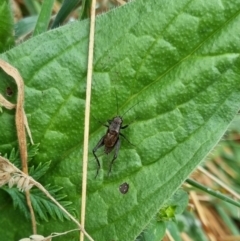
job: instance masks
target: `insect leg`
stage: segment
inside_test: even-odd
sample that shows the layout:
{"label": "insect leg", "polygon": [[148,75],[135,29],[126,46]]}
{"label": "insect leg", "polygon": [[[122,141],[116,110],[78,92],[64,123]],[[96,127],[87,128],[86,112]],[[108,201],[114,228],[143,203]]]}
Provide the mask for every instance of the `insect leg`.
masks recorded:
{"label": "insect leg", "polygon": [[135,145],[130,142],[125,136],[124,134],[120,133],[119,133],[128,143],[135,147]]}
{"label": "insect leg", "polygon": [[124,125],[126,126],[122,126],[121,129],[124,129],[128,127],[130,125]]}
{"label": "insect leg", "polygon": [[94,147],[93,151],[92,151],[95,158],[97,162],[98,168],[97,167],[97,172],[95,178],[99,175],[98,174],[100,167],[100,163],[98,158],[96,154],[95,153],[98,149],[104,145],[104,137],[106,136],[103,136],[99,141],[95,147]]}
{"label": "insect leg", "polygon": [[110,173],[111,172],[113,163],[117,158],[121,143],[121,141],[119,137],[118,140],[115,146],[115,150],[113,158],[110,164],[109,172],[108,173],[108,177]]}
{"label": "insect leg", "polygon": [[94,119],[102,125],[108,128],[109,126],[103,123],[97,119],[92,115]]}

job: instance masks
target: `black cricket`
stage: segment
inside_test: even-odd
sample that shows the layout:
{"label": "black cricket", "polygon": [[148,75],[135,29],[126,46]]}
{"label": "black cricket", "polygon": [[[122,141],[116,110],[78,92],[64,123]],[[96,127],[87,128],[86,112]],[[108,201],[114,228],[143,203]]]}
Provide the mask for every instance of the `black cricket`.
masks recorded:
{"label": "black cricket", "polygon": [[117,116],[112,119],[107,121],[109,125],[103,125],[108,128],[106,134],[102,137],[94,148],[93,150],[93,154],[97,162],[98,167],[97,172],[95,178],[96,178],[99,172],[100,167],[100,163],[98,158],[96,154],[96,151],[103,146],[104,146],[104,151],[107,155],[108,154],[114,149],[115,149],[113,158],[110,164],[110,166],[108,174],[109,175],[112,169],[113,162],[117,159],[117,158],[121,143],[119,136],[121,136],[125,139],[131,144],[127,139],[119,130],[124,129],[128,127],[128,125],[122,126],[123,122],[123,120],[121,116]]}

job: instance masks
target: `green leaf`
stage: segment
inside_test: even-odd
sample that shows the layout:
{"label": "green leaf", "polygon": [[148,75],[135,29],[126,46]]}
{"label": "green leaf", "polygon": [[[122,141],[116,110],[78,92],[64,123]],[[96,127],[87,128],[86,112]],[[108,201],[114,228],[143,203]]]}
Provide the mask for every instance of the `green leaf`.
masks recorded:
{"label": "green leaf", "polygon": [[7,192],[11,197],[12,198],[13,206],[15,209],[15,211],[17,207],[19,212],[19,210],[20,210],[28,220],[29,222],[30,218],[30,217],[28,209],[26,202],[26,198],[24,194],[25,193],[20,192],[17,188],[9,188],[6,186],[2,188],[4,189],[3,190]]}
{"label": "green leaf", "polygon": [[50,166],[51,162],[51,161],[47,162],[43,163],[45,164],[39,163],[39,165],[35,168],[33,165],[29,170],[29,174],[36,180],[37,180],[45,174],[46,174],[46,173]]}
{"label": "green leaf", "polygon": [[32,145],[28,144],[28,161],[31,161],[37,154],[39,150],[39,143],[37,144]]}
{"label": "green leaf", "polygon": [[[101,151],[97,151],[101,164],[99,176],[95,179],[97,165],[91,151],[107,130],[92,117],[90,128],[86,230],[97,240],[134,240],[166,201],[178,188],[217,143],[240,107],[240,65],[239,52],[240,0],[213,1],[201,0],[189,0],[175,1],[171,0],[147,1],[137,0],[98,17],[96,21],[94,69],[91,106],[92,115],[103,122],[119,114],[127,113],[123,116],[124,124],[132,124],[122,132],[134,147],[122,138],[122,145],[110,176],[107,175],[112,156],[107,156]],[[81,183],[83,131],[84,127],[85,88],[89,23],[85,20],[37,36],[0,56],[19,69],[25,82],[25,107],[34,141],[41,144],[38,155],[33,159],[36,163],[52,161],[50,171],[46,174],[43,182],[65,187],[63,190],[74,204],[76,210],[79,210]],[[0,153],[10,152],[11,148],[17,145],[14,121],[14,111],[3,110],[0,119]],[[38,231],[45,236],[54,231],[61,232],[76,226],[68,221],[64,225],[52,220],[47,225],[41,224]],[[126,182],[129,186],[128,193],[122,194],[119,190],[119,186]],[[0,93],[5,93],[6,83],[0,75]],[[3,218],[0,222],[0,234],[7,231]],[[22,236],[19,230],[11,236],[18,237]],[[16,215],[8,215],[8,219],[17,219]],[[20,223],[19,229],[26,228],[26,224]],[[115,88],[117,93],[118,106],[116,102]]]}
{"label": "green leaf", "polygon": [[165,234],[166,226],[164,222],[159,222],[155,219],[152,219],[148,226],[147,226],[146,230],[143,231],[135,241],[157,241],[162,240]]}
{"label": "green leaf", "polygon": [[32,16],[24,18],[17,22],[14,27],[15,31],[15,39],[23,38],[25,36],[30,35],[30,34],[34,29],[36,25],[38,17],[38,16],[34,15],[36,16]]}
{"label": "green leaf", "polygon": [[[13,163],[16,167],[21,168],[21,162],[20,158],[19,149],[12,148],[8,156],[5,152],[5,158],[6,158]],[[27,146],[28,152],[28,162],[30,162],[37,153],[38,152],[39,144],[32,145],[28,144]],[[41,163],[39,163],[39,164],[35,171],[34,170],[34,166],[32,167],[32,171],[31,175],[35,174],[36,176],[40,176],[42,175],[37,173],[40,172],[46,172],[48,168],[46,167],[50,165],[50,162],[48,162],[46,163],[43,164],[43,167]],[[35,176],[34,178],[36,178]]]}
{"label": "green leaf", "polygon": [[66,19],[71,12],[76,8],[81,1],[79,0],[64,0],[62,4],[61,8],[57,14],[57,15],[53,23],[51,28],[56,28],[60,26]]}
{"label": "green leaf", "polygon": [[13,148],[8,156],[6,153],[4,156],[17,167],[20,168],[21,164],[21,162],[19,154],[19,149],[15,150],[17,149]]}
{"label": "green leaf", "polygon": [[[31,191],[31,199],[33,207],[36,212],[42,220],[48,221],[50,217],[56,220],[57,219],[62,221],[65,219],[64,218],[69,220],[69,217],[65,214],[51,201],[41,192],[35,189]],[[71,207],[67,207],[71,204],[71,202],[63,201],[62,199],[66,198],[66,196],[58,195],[55,194],[62,188],[51,187],[47,186],[48,191],[54,196],[57,201],[66,209],[71,212],[74,211]]]}
{"label": "green leaf", "polygon": [[172,221],[169,221],[167,224],[167,228],[169,231],[171,235],[173,240],[176,241],[182,241],[182,239],[180,233],[178,229],[178,227],[176,223]]}
{"label": "green leaf", "polygon": [[[64,220],[64,218],[69,220],[69,217],[64,213],[50,200],[43,193],[37,189],[31,189],[30,195],[33,208],[35,212],[36,218],[38,218],[42,220],[48,221],[49,217],[62,221]],[[17,188],[9,188],[5,185],[2,189],[10,195],[13,203],[13,207],[16,209],[17,208],[21,211],[28,220],[29,222],[30,218],[30,214],[26,202],[26,198],[24,193],[19,191]],[[52,187],[48,185],[45,188],[49,191],[54,198],[67,210],[71,213],[75,212],[75,208],[74,210],[71,205],[72,203],[68,201],[63,201],[66,197],[66,195],[59,194],[59,191],[63,189],[59,187]]]}
{"label": "green leaf", "polygon": [[40,13],[38,17],[38,20],[35,28],[34,31],[33,35],[35,36],[44,32],[47,31],[51,15],[52,11],[53,3],[54,5],[54,0],[44,0],[42,6]]}
{"label": "green leaf", "polygon": [[9,1],[5,0],[2,0],[0,4],[0,40],[1,38],[0,45],[0,53],[1,53],[9,49],[14,45],[13,26],[13,19],[10,5]]}
{"label": "green leaf", "polygon": [[184,230],[179,231],[179,232],[183,232],[183,231],[187,233],[191,239],[198,241],[208,241],[209,239],[209,237],[207,237],[201,226],[199,227],[200,220],[198,220],[198,218],[194,213],[190,212],[185,212],[184,215],[185,216],[181,215],[181,219],[178,219],[178,226],[180,223],[184,226]]}
{"label": "green leaf", "polygon": [[[175,215],[183,212],[187,205],[188,201],[188,197],[186,193],[182,192],[179,195],[179,191],[181,191],[182,190],[178,190],[176,194],[166,203],[161,208],[157,215],[157,220],[160,221],[171,221],[171,220],[175,221]],[[176,202],[178,201],[178,197],[175,196],[183,196],[180,198],[180,202]]]}
{"label": "green leaf", "polygon": [[163,206],[157,214],[157,215],[153,217],[153,218],[147,226],[137,238],[136,241],[152,241],[156,240],[157,241],[162,239],[165,234],[166,227],[167,221],[175,220],[175,216],[176,214],[180,214],[184,211],[187,206],[188,202],[188,194],[180,188]]}

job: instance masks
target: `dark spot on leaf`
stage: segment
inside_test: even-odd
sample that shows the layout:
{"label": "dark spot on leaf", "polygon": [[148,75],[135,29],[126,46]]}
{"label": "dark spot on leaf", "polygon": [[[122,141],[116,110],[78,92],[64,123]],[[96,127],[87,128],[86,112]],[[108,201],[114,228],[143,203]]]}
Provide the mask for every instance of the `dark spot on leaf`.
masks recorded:
{"label": "dark spot on leaf", "polygon": [[7,87],[6,90],[6,95],[8,96],[12,96],[13,94],[13,89],[12,91],[11,87]]}
{"label": "dark spot on leaf", "polygon": [[124,183],[119,186],[119,190],[122,194],[126,194],[128,192],[129,188],[129,184],[125,182],[126,183]]}

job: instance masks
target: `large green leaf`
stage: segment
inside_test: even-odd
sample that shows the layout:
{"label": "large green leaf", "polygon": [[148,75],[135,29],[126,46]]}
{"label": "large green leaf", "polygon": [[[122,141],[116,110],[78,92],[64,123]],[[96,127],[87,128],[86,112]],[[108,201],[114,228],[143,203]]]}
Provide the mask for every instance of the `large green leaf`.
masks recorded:
{"label": "large green leaf", "polygon": [[[163,203],[169,198],[216,144],[237,112],[240,106],[240,61],[239,57],[240,45],[240,0],[226,0],[220,1],[194,0],[171,1],[167,0],[147,1],[138,0],[96,18],[94,70],[91,109],[92,116],[103,122],[117,114],[117,105],[115,95],[116,89],[120,116],[129,109],[124,116],[124,123],[132,123],[123,133],[134,146],[122,139],[122,145],[111,175],[107,176],[108,169],[111,158],[99,151],[102,168],[98,176],[95,180],[97,166],[91,151],[107,130],[97,120],[91,119],[90,139],[86,230],[97,240],[133,240],[147,224]],[[65,192],[78,210],[81,197],[81,186],[83,123],[85,99],[85,88],[89,21],[80,21],[35,37],[0,56],[18,68],[25,80],[25,107],[34,141],[40,144],[39,153],[34,162],[44,162],[52,160],[51,170],[44,179],[45,184],[50,182],[65,187]],[[10,222],[13,226],[7,240],[12,240],[31,232],[29,223],[19,222],[23,218],[17,215],[8,204],[3,208],[5,198],[1,196],[0,203],[1,212],[0,233],[6,233]],[[4,111],[0,118],[0,153],[10,152],[11,147],[16,146],[16,136],[14,124],[14,111]],[[46,234],[55,231],[63,231],[74,226],[71,222],[61,223],[52,221],[39,227],[39,233]],[[3,94],[9,83],[14,89],[14,82],[3,81],[1,76],[0,90]],[[129,191],[124,195],[119,190],[119,186],[125,182],[129,183]]]}

